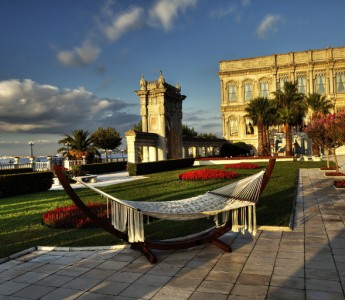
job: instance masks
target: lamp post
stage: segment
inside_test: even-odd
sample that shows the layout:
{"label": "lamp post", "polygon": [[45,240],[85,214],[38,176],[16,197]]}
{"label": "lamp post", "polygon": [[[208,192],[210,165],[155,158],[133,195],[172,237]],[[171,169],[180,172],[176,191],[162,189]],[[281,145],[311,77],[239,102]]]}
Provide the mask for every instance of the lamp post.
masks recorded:
{"label": "lamp post", "polygon": [[69,160],[69,151],[71,143],[69,142],[68,142],[64,145],[67,146],[67,160]]}
{"label": "lamp post", "polygon": [[31,157],[33,157],[33,150],[34,142],[32,141],[31,140],[28,144],[30,145],[31,153]]}

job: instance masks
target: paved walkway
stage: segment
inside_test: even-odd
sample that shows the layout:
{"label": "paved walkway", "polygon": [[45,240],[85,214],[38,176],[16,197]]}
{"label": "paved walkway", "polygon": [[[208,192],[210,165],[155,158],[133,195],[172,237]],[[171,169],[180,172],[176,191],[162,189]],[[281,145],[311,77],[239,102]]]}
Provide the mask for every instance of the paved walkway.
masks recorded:
{"label": "paved walkway", "polygon": [[[152,266],[139,253],[128,248],[116,247],[112,250],[99,250],[59,251],[37,250],[4,263],[0,265],[0,299],[162,299],[166,300],[195,299],[230,299],[291,299],[296,300],[345,299],[345,191],[338,191],[333,188],[331,179],[326,179],[318,169],[302,169],[300,174],[296,204],[296,229],[291,232],[280,232],[259,231],[255,237],[233,233],[223,236],[224,240],[232,245],[233,253],[225,253],[213,246],[204,246],[182,251],[168,252],[158,252],[158,263]],[[345,157],[339,164],[344,165]]]}

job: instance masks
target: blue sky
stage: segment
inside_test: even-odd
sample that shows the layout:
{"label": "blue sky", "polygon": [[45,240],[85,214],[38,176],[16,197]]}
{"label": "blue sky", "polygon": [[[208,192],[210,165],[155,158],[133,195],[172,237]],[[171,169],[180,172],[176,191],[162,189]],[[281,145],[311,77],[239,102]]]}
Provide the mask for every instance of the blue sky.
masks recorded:
{"label": "blue sky", "polygon": [[214,133],[221,137],[220,86],[218,75],[219,61],[320,48],[345,46],[344,20],[345,0],[234,0],[144,0],[140,1],[122,0],[61,0],[57,1],[37,0],[1,0],[0,5],[0,35],[2,39],[0,50],[0,155],[30,155],[29,141],[35,141],[34,154],[52,155],[59,146],[57,142],[64,134],[76,129],[83,129],[92,132],[98,127],[114,127],[122,134],[139,121],[139,100],[134,91],[139,89],[139,81],[142,73],[148,81],[157,79],[161,69],[167,83],[175,85],[178,81],[186,98],[183,104],[183,122],[199,132]]}

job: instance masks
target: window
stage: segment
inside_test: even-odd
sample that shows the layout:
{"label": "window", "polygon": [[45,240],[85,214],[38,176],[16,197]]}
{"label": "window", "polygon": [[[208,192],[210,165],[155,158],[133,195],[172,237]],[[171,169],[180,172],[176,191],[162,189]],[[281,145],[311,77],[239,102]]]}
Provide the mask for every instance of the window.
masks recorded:
{"label": "window", "polygon": [[228,83],[228,99],[230,102],[234,102],[237,101],[236,89],[236,85],[234,83],[230,83],[229,85]]}
{"label": "window", "polygon": [[250,135],[254,134],[254,131],[253,122],[250,118],[246,117],[244,118],[246,129],[246,135]]}
{"label": "window", "polygon": [[244,86],[244,100],[252,100],[253,98],[253,88],[252,83],[245,83]]}
{"label": "window", "polygon": [[301,93],[306,94],[306,78],[305,76],[301,76],[299,77],[298,78],[298,92]]}
{"label": "window", "polygon": [[229,120],[229,126],[230,136],[237,135],[238,135],[238,125],[237,118],[235,117],[230,117]]}
{"label": "window", "polygon": [[337,73],[336,76],[336,92],[339,93],[344,93],[345,91],[345,73],[341,72],[343,73]]}
{"label": "window", "polygon": [[267,99],[269,92],[268,88],[268,84],[267,82],[264,82],[260,83],[260,96],[262,97],[266,97]]}
{"label": "window", "polygon": [[325,94],[325,75],[323,74],[318,74],[317,76],[316,74],[315,91],[315,92],[321,95],[321,94]]}
{"label": "window", "polygon": [[281,79],[280,77],[279,83],[279,87],[280,91],[284,91],[284,83],[288,81],[287,78],[288,77],[282,77]]}

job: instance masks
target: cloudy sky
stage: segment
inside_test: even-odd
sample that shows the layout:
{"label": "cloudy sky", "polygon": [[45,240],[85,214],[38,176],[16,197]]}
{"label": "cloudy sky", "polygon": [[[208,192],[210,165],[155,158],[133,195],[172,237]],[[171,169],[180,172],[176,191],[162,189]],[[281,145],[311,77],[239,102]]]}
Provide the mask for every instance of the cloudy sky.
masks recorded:
{"label": "cloudy sky", "polygon": [[57,142],[63,135],[77,129],[87,130],[91,133],[98,127],[114,127],[122,134],[139,121],[139,101],[134,91],[139,89],[139,81],[142,73],[148,81],[157,79],[161,69],[167,82],[174,85],[179,82],[186,99],[183,104],[183,123],[200,132],[212,132],[221,137],[220,86],[218,75],[219,61],[320,48],[345,46],[344,22],[345,0],[337,0],[299,0],[143,0],[139,1],[125,0],[61,0],[57,1],[35,0],[1,0],[0,5],[0,35],[2,39],[0,50],[0,155],[30,155],[28,141],[35,141],[34,154],[39,155],[54,154],[58,146]]}

